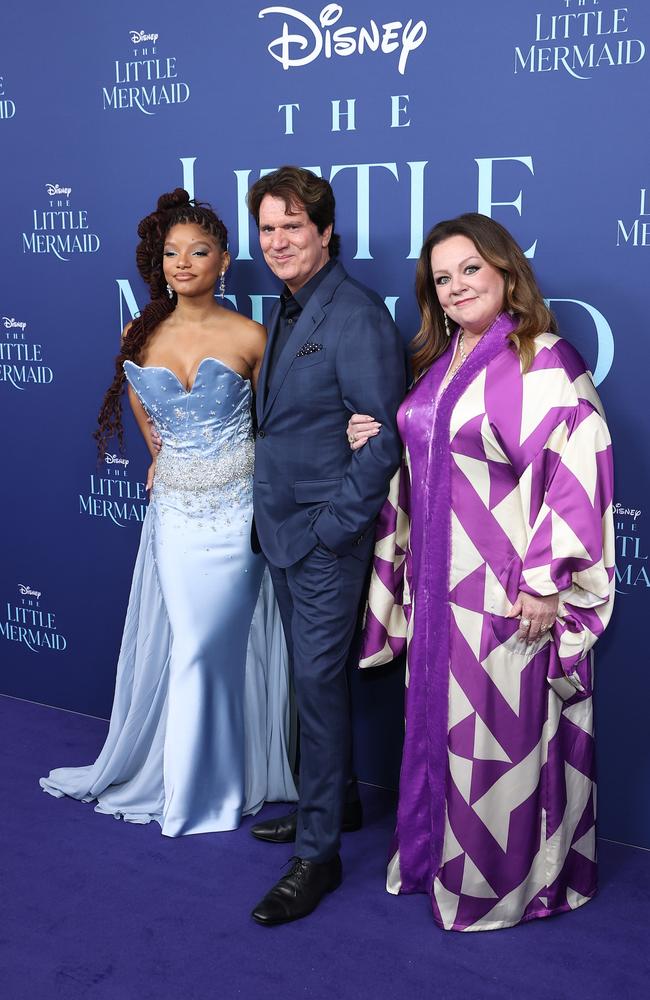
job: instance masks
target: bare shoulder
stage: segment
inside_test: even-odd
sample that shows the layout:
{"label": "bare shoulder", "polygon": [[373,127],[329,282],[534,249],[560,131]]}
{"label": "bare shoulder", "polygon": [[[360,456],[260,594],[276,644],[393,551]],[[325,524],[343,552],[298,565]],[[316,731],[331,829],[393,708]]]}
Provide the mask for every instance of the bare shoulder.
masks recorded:
{"label": "bare shoulder", "polygon": [[228,311],[227,322],[238,336],[245,336],[254,339],[266,339],[266,330],[264,326],[236,311]]}
{"label": "bare shoulder", "polygon": [[257,322],[233,311],[228,317],[228,327],[233,336],[237,338],[237,342],[244,354],[249,357],[255,357],[263,353],[266,345],[267,337],[266,328]]}

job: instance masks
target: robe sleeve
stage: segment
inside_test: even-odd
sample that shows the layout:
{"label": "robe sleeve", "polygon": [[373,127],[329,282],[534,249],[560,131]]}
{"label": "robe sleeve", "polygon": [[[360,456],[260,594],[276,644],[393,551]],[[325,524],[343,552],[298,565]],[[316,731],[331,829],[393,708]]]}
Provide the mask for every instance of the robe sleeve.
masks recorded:
{"label": "robe sleeve", "polygon": [[575,406],[567,411],[565,417],[552,431],[530,466],[530,533],[521,571],[520,590],[535,596],[559,595],[558,617],[550,635],[552,641],[548,681],[562,698],[591,694],[592,684],[590,651],[611,617],[615,583],[615,563],[613,513],[613,472],[611,440],[595,389],[589,379],[587,391],[591,398],[578,398]]}
{"label": "robe sleeve", "polygon": [[411,601],[408,583],[405,572],[405,563],[409,534],[408,506],[409,480],[408,468],[405,461],[391,480],[388,497],[377,520],[372,572],[364,619],[362,640],[358,664],[362,668],[386,664],[398,656],[405,649],[411,612]]}

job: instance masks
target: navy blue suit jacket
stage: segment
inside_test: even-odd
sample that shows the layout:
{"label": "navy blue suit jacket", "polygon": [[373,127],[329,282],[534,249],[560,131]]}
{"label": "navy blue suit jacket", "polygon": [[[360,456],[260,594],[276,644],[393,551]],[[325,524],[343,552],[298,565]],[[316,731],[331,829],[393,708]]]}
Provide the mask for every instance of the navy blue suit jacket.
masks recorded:
{"label": "navy blue suit jacket", "polygon": [[[255,526],[263,552],[271,563],[284,569],[300,560],[319,542],[339,555],[354,553],[374,521],[386,497],[390,478],[400,462],[401,445],[396,426],[396,412],[405,392],[406,370],[404,345],[384,302],[377,294],[350,278],[338,262],[308,300],[267,382],[272,345],[279,326],[279,302],[271,316],[268,345],[260,373],[257,397],[257,433],[255,454],[254,505]],[[356,452],[351,451],[346,436],[346,425],[353,412],[369,413],[382,423],[381,433]]]}

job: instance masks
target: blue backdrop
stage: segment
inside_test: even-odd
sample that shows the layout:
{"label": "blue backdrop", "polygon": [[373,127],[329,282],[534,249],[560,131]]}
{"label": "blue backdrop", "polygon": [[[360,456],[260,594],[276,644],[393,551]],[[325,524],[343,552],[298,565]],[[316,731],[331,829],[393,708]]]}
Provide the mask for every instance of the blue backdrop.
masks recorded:
{"label": "blue backdrop", "polygon": [[[106,717],[110,708],[121,626],[145,502],[143,479],[147,458],[134,424],[129,420],[126,456],[110,455],[98,468],[91,433],[123,325],[146,299],[134,262],[137,220],[153,208],[158,194],[180,184],[214,205],[228,224],[233,261],[227,288],[234,308],[263,321],[278,290],[261,257],[243,197],[260,173],[291,161],[321,172],[335,187],[344,263],[352,274],[384,295],[406,339],[415,333],[414,266],[424,232],[436,221],[470,209],[486,212],[505,224],[527,250],[565,336],[580,348],[595,373],[612,428],[617,458],[616,503],[618,607],[597,655],[601,835],[650,847],[650,756],[644,722],[650,695],[645,619],[650,585],[647,549],[649,412],[646,301],[650,217],[648,137],[642,118],[650,65],[650,10],[646,0],[514,0],[449,2],[413,0],[268,6],[246,0],[230,5],[198,0],[184,9],[169,0],[83,4],[62,0],[52,8],[25,0],[0,16],[0,130],[3,208],[0,235],[0,398],[2,409],[2,564],[0,572],[0,690],[10,695]],[[382,784],[396,783],[402,712],[401,672],[395,668],[356,681],[356,736],[360,777]]]}

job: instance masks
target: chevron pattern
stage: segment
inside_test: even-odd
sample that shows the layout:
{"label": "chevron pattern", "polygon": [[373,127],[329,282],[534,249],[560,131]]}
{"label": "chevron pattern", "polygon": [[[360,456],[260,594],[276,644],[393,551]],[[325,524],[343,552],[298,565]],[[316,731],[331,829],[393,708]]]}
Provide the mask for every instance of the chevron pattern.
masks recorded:
{"label": "chevron pattern", "polygon": [[[439,866],[429,873],[434,918],[445,929],[487,931],[580,906],[596,892],[594,759],[591,650],[611,615],[614,571],[611,443],[598,397],[581,360],[565,341],[549,334],[538,337],[536,359],[524,376],[516,356],[508,347],[487,363],[458,398],[450,417],[448,454],[450,485],[448,585],[447,765],[443,846]],[[416,611],[439,585],[427,575],[426,545],[432,543],[424,514],[437,470],[431,462],[431,392],[427,373],[404,402],[399,421],[408,455],[381,517],[367,616],[362,665],[382,662],[405,641],[408,645],[407,748],[412,724],[429,733],[443,707],[432,702],[420,661],[429,658],[438,623],[429,621],[426,630]],[[413,855],[406,800],[416,772],[434,800],[429,772],[403,769],[396,846],[388,871],[388,891],[420,891],[424,880],[409,870]],[[538,595],[560,593],[560,610],[554,629],[530,646],[517,639],[518,621],[506,617],[520,589]],[[429,705],[423,722],[422,703]]]}

